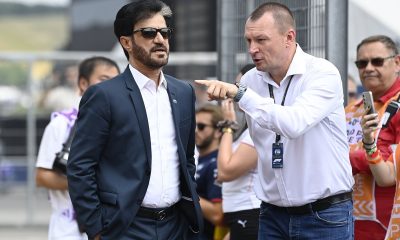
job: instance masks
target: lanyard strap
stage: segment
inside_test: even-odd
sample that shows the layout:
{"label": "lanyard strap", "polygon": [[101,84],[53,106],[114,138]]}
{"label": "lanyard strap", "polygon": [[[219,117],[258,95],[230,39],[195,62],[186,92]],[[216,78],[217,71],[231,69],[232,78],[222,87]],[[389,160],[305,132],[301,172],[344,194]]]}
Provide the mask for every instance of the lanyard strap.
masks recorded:
{"label": "lanyard strap", "polygon": [[[283,98],[281,102],[281,106],[284,106],[286,96],[290,85],[293,77],[295,75],[291,75],[290,80],[289,78],[289,82],[285,90]],[[275,104],[275,100],[273,91],[273,87],[272,85],[268,83],[270,97],[273,99]],[[276,134],[275,143],[278,143],[280,141],[281,137],[279,134]]]}

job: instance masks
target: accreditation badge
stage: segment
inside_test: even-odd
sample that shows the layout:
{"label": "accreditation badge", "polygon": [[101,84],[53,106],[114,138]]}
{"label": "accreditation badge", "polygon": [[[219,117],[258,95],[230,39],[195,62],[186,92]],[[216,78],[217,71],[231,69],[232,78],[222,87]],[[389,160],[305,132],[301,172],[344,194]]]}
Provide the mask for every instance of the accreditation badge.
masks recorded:
{"label": "accreditation badge", "polygon": [[272,168],[283,168],[283,143],[273,143],[272,148]]}

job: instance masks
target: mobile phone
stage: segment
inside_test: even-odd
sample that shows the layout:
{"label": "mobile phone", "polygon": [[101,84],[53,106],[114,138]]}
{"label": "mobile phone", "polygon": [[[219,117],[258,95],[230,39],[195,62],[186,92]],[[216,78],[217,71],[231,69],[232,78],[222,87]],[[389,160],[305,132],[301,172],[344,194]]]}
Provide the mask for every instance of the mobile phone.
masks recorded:
{"label": "mobile phone", "polygon": [[364,109],[370,109],[367,114],[369,114],[376,113],[375,106],[374,108],[374,103],[372,93],[371,91],[367,91],[362,93],[363,101],[364,105]]}

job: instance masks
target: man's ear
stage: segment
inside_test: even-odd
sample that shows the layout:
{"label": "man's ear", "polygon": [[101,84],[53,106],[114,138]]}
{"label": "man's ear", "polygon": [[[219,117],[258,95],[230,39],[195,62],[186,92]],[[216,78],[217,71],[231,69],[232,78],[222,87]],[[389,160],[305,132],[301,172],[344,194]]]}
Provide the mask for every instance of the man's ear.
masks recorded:
{"label": "man's ear", "polygon": [[396,66],[396,72],[399,76],[400,74],[400,56],[399,54],[395,56],[394,59]]}
{"label": "man's ear", "polygon": [[119,40],[120,40],[120,43],[125,50],[128,51],[132,48],[131,44],[132,45],[131,37],[125,36],[121,36]]}
{"label": "man's ear", "polygon": [[286,37],[287,47],[293,44],[294,42],[295,44],[296,38],[296,33],[293,29],[289,29],[289,30],[286,35]]}
{"label": "man's ear", "polygon": [[80,91],[80,94],[83,95],[83,94],[87,89],[89,86],[89,82],[86,78],[80,77],[78,81],[78,87]]}

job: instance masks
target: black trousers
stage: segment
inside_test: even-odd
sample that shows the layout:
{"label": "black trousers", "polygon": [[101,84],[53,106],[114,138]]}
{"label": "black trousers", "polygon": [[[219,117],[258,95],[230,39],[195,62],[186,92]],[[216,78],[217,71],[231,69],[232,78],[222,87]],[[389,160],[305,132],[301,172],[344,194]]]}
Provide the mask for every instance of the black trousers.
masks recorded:
{"label": "black trousers", "polygon": [[260,210],[258,207],[257,209],[243,210],[241,211],[224,213],[224,217],[225,223],[229,226],[230,232],[230,240],[244,240],[242,239],[251,240],[257,240],[258,238],[259,216]]}
{"label": "black trousers", "polygon": [[119,240],[182,240],[197,239],[195,234],[190,234],[189,226],[186,220],[183,216],[176,208],[172,215],[168,216],[161,220],[157,220],[149,218],[144,217],[136,216],[134,220],[128,229],[125,233]]}

